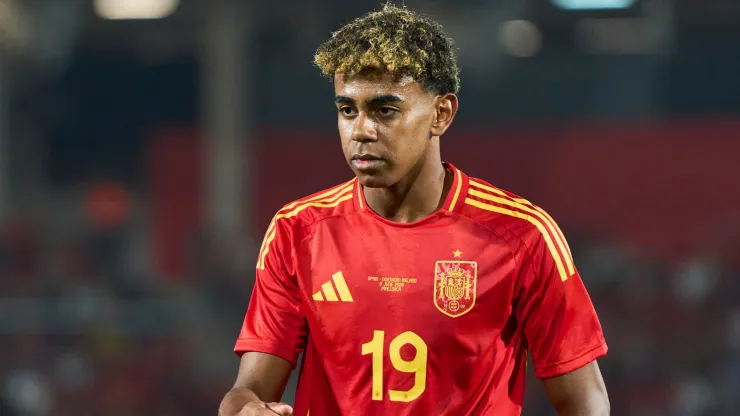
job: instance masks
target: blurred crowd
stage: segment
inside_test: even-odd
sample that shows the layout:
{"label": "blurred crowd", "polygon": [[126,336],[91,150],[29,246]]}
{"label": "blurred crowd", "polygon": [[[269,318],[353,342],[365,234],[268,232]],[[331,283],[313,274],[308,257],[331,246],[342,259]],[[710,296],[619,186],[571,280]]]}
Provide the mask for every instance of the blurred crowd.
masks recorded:
{"label": "blurred crowd", "polygon": [[[186,276],[176,280],[163,279],[139,266],[136,232],[126,222],[113,227],[80,226],[63,238],[46,235],[40,225],[17,218],[0,226],[0,275],[3,279],[0,300],[0,415],[16,416],[75,415],[214,415],[221,398],[233,382],[238,362],[231,350],[246,307],[253,278],[250,263],[255,254],[254,246],[221,240],[205,230],[194,234],[186,254],[188,261]],[[643,258],[627,247],[572,236],[569,241],[603,324],[611,352],[600,362],[611,396],[614,415],[665,416],[737,415],[740,401],[740,303],[740,269],[714,251],[681,263],[665,263]],[[524,415],[547,415],[552,413],[537,381],[531,378]]]}
{"label": "blurred crowd", "polygon": [[0,416],[81,415],[214,415],[221,397],[231,386],[238,362],[230,350],[240,326],[252,281],[224,261],[224,252],[204,234],[193,235],[186,278],[174,282],[137,270],[132,249],[135,234],[125,225],[111,228],[83,227],[56,242],[36,224],[16,219],[0,226],[0,275],[3,281],[0,304]]}

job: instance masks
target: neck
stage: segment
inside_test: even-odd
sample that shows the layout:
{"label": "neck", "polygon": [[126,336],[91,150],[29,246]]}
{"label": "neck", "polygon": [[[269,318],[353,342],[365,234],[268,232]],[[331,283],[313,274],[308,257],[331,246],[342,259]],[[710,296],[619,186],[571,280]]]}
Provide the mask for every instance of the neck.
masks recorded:
{"label": "neck", "polygon": [[454,178],[453,174],[447,175],[441,160],[438,147],[436,152],[431,150],[428,156],[416,167],[397,183],[387,188],[364,188],[364,192],[367,206],[380,216],[395,222],[406,223],[417,221],[426,217],[441,208]]}

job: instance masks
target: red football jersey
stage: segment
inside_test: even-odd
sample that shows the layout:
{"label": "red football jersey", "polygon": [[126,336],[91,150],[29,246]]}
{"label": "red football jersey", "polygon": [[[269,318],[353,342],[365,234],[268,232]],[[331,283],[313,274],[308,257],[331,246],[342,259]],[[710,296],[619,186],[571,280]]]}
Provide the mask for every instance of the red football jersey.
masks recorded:
{"label": "red football jersey", "polygon": [[455,175],[443,208],[416,223],[395,223],[382,218],[366,206],[361,185],[355,180],[292,203],[280,210],[271,222],[258,257],[256,283],[235,352],[258,351],[282,357],[295,365],[299,353],[305,350],[294,407],[296,416],[371,415],[520,415],[523,401],[527,350],[532,355],[537,377],[548,378],[573,371],[606,354],[607,348],[601,326],[560,229],[544,210],[445,164]]}

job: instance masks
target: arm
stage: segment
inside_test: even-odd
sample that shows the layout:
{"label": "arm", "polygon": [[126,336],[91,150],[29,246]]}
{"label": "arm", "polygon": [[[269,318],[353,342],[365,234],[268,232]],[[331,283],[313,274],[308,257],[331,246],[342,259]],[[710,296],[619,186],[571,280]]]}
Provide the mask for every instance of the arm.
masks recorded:
{"label": "arm", "polygon": [[563,375],[543,380],[543,384],[548,397],[559,416],[608,416],[610,412],[610,404],[605,385],[600,370],[596,361],[592,362],[581,368]]}
{"label": "arm", "polygon": [[242,356],[238,375],[234,387],[222,400],[219,410],[219,416],[225,416],[240,415],[243,408],[249,404],[254,411],[263,411],[265,415],[286,414],[292,413],[292,408],[286,404],[276,403],[282,395],[292,369],[291,363],[274,355],[256,352],[247,352]]}
{"label": "arm", "polygon": [[290,231],[273,221],[265,239],[258,261],[255,284],[242,328],[233,351],[242,357],[235,386],[224,398],[219,409],[219,416],[286,415],[293,413],[289,405],[273,402],[280,399],[300,352],[305,346],[308,330],[302,310],[302,296],[293,267]]}
{"label": "arm", "polygon": [[531,230],[523,235],[522,241],[526,247],[526,254],[523,254],[521,271],[516,288],[516,318],[521,322],[526,340],[534,362],[535,375],[542,380],[548,397],[559,415],[601,416],[609,414],[609,403],[602,377],[596,360],[606,354],[607,348],[602,329],[589,295],[578,272],[575,268],[563,237],[556,225],[550,220],[549,240],[542,232]]}

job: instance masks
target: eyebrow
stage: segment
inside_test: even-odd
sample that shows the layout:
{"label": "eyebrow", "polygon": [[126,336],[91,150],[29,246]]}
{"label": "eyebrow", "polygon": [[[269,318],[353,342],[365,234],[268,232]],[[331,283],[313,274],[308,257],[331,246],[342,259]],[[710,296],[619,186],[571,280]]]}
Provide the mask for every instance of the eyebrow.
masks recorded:
{"label": "eyebrow", "polygon": [[[376,106],[391,103],[404,101],[401,97],[391,94],[387,94],[370,98],[372,99],[367,100],[367,104],[370,106]],[[349,97],[339,95],[335,97],[335,104],[354,104],[357,102],[355,100]]]}

